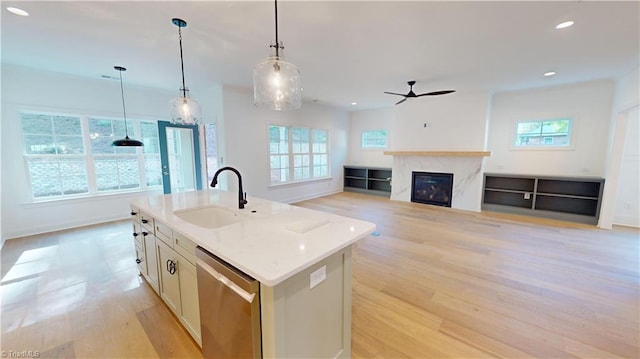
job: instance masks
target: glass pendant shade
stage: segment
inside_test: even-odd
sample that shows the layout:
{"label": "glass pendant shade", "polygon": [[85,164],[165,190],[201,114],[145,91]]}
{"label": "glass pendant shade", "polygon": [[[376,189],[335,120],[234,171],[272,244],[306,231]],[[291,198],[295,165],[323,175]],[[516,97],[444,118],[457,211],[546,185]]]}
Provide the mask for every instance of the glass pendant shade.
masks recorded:
{"label": "glass pendant shade", "polygon": [[[253,76],[254,82],[254,105],[264,107],[279,111],[284,110],[299,109],[302,104],[302,84],[300,70],[293,64],[283,60],[282,49],[282,42],[276,45],[280,47],[279,55],[273,54],[255,67]],[[271,47],[275,48],[276,44]]]}
{"label": "glass pendant shade", "polygon": [[200,104],[186,94],[183,97],[183,92],[181,89],[180,95],[172,100],[170,101],[171,107],[171,114],[172,122],[178,124],[199,124],[202,117],[201,108]]}
{"label": "glass pendant shade", "polygon": [[186,21],[178,18],[173,18],[172,23],[178,27],[178,31],[180,51],[181,70],[182,80],[182,87],[180,90],[180,95],[170,101],[171,108],[170,113],[172,119],[172,123],[176,124],[191,125],[196,125],[200,123],[202,116],[201,107],[198,102],[188,96],[188,89],[185,84],[184,68],[183,53],[181,29],[187,26]]}

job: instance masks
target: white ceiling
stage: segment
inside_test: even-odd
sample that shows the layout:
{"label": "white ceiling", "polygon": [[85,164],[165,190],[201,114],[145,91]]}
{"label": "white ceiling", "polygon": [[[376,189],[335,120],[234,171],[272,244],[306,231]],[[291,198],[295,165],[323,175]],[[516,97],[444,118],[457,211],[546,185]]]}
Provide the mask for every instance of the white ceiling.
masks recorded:
{"label": "white ceiling", "polygon": [[[284,42],[286,59],[299,67],[302,73],[305,99],[350,110],[391,106],[400,98],[382,93],[386,91],[407,93],[407,80],[418,80],[414,89],[417,93],[448,89],[460,92],[480,90],[499,91],[561,84],[624,75],[639,65],[640,2],[580,1],[497,2],[301,1],[280,1],[278,5],[280,39]],[[186,82],[195,98],[215,82],[251,89],[253,66],[269,54],[269,45],[274,39],[274,4],[270,1],[160,1],[44,2],[2,1],[2,62],[98,78],[104,74],[117,76],[114,65],[128,67],[124,82],[178,91],[181,84],[177,28],[170,22],[175,16],[186,20],[188,25],[183,31]],[[6,6],[16,6],[28,11],[31,16],[21,17],[6,12]],[[575,26],[557,31],[555,25],[566,19],[575,20]],[[541,75],[550,69],[557,72],[556,77],[546,78]]]}

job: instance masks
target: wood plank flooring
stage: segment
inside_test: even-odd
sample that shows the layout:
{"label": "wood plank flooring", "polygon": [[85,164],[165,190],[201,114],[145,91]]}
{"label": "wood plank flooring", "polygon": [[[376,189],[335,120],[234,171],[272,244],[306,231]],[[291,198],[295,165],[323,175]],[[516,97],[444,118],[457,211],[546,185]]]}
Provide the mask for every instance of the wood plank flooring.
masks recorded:
{"label": "wood plank flooring", "polygon": [[[609,231],[579,224],[487,213],[470,213],[449,209],[399,202],[368,195],[342,193],[296,204],[305,207],[371,221],[377,224],[377,236],[370,236],[355,244],[353,255],[353,296],[352,357],[357,358],[529,358],[638,358],[640,298],[639,261],[639,230],[622,227]],[[130,223],[125,221],[6,241],[1,253],[1,348],[6,353],[36,351],[44,358],[201,358],[200,350],[149,286],[137,274]]]}
{"label": "wood plank flooring", "polygon": [[371,236],[358,242],[353,251],[353,357],[472,358],[498,357],[507,358],[639,358],[639,233],[637,229],[619,228],[609,231],[590,226],[525,217],[487,213],[479,214],[409,203],[402,203],[360,194],[346,193],[297,203],[301,206],[376,222],[379,236]]}

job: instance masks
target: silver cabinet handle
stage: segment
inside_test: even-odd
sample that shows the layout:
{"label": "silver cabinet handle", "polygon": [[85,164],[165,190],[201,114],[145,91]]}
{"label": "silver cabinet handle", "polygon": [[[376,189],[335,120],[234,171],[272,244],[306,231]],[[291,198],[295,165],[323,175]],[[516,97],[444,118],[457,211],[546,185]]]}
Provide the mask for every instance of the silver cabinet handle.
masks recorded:
{"label": "silver cabinet handle", "polygon": [[176,272],[176,262],[170,259],[166,261],[166,264],[168,273],[172,275],[174,275]]}

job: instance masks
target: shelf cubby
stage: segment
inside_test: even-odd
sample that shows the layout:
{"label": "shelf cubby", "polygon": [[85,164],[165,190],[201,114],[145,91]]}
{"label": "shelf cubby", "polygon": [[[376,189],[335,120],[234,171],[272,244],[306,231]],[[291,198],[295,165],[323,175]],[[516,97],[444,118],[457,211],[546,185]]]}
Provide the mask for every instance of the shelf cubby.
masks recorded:
{"label": "shelf cubby", "polygon": [[493,174],[486,173],[484,177],[484,187],[482,205],[482,209],[538,216],[570,221],[592,224],[597,224],[600,210],[604,182],[604,178],[584,177],[542,176],[529,175]]}
{"label": "shelf cubby", "polygon": [[391,169],[387,168],[364,167],[356,166],[344,166],[344,191],[360,192],[386,196],[390,196],[391,190]]}

